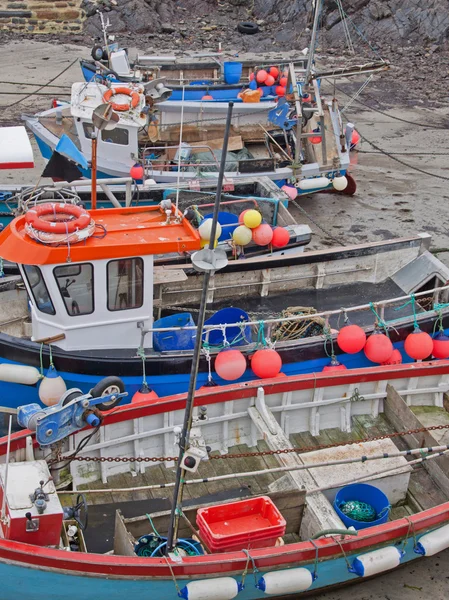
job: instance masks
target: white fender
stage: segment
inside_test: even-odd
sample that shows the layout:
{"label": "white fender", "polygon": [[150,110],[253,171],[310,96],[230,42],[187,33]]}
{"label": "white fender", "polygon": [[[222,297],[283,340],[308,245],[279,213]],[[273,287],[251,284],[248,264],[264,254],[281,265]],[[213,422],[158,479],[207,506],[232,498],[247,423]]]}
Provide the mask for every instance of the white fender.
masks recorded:
{"label": "white fender", "polygon": [[402,555],[399,549],[394,546],[390,546],[383,548],[358,556],[353,562],[351,571],[362,577],[368,577],[395,568],[400,564]]}
{"label": "white fender", "polygon": [[448,548],[449,546],[449,524],[448,524],[420,537],[415,551],[425,556],[432,556]]}
{"label": "white fender", "polygon": [[178,595],[186,600],[231,600],[237,596],[240,590],[239,583],[234,579],[230,577],[224,577],[220,578],[214,578],[206,580],[194,581],[190,582],[180,591]]}
{"label": "white fender", "polygon": [[313,582],[313,577],[311,572],[305,568],[295,568],[293,569],[282,570],[275,572],[268,572],[258,581],[257,588],[268,594],[274,595],[296,593],[304,591],[310,588]]}
{"label": "white fender", "polygon": [[297,187],[298,187],[302,190],[322,189],[328,187],[331,182],[327,177],[316,177],[318,178],[304,179],[299,182]]}
{"label": "white fender", "polygon": [[40,380],[40,373],[37,368],[29,366],[5,363],[1,363],[0,366],[0,381],[29,385],[34,385]]}

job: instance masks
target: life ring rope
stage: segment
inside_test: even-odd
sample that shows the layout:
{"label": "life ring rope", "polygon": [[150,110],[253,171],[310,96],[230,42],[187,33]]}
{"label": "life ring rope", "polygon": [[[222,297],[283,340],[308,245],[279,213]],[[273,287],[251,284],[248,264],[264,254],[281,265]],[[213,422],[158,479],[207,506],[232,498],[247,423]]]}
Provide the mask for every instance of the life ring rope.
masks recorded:
{"label": "life ring rope", "polygon": [[[114,88],[111,88],[106,91],[103,96],[103,101],[111,104],[113,110],[121,112],[136,108],[140,101],[140,96],[138,92],[134,91],[127,87],[118,87]],[[120,103],[112,102],[111,100],[113,96],[121,94],[129,96],[131,100],[129,104],[125,103]]]}

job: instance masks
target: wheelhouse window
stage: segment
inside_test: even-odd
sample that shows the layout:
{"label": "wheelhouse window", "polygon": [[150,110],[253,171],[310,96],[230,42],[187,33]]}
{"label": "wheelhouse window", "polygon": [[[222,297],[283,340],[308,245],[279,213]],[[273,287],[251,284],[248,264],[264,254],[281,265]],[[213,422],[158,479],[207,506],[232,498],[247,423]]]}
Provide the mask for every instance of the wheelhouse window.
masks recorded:
{"label": "wheelhouse window", "polygon": [[55,278],[67,311],[70,316],[86,315],[92,313],[94,309],[94,302],[93,269],[92,264],[86,263],[84,264],[72,265],[56,267],[54,271]]}
{"label": "wheelhouse window", "polygon": [[92,124],[90,123],[83,122],[83,128],[85,136],[88,139],[92,139],[92,135],[94,132],[94,128]]}
{"label": "wheelhouse window", "polygon": [[52,315],[55,315],[55,310],[40,269],[38,267],[31,265],[24,265],[23,268],[36,306],[41,312]]}
{"label": "wheelhouse window", "polygon": [[141,307],[143,303],[143,262],[142,258],[134,258],[130,259],[123,259],[111,261],[107,264],[107,304],[108,310],[113,311],[135,309]]}
{"label": "wheelhouse window", "polygon": [[121,145],[129,145],[129,133],[127,129],[120,128],[116,128],[112,130],[101,130],[101,138],[103,142]]}

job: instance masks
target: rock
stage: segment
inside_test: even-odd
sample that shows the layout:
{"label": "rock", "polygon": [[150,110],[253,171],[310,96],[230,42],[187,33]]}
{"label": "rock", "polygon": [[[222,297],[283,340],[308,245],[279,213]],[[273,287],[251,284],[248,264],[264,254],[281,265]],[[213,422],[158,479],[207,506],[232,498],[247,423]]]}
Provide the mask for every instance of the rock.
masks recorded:
{"label": "rock", "polygon": [[161,31],[164,33],[173,33],[176,31],[176,27],[169,23],[162,23],[161,26]]}

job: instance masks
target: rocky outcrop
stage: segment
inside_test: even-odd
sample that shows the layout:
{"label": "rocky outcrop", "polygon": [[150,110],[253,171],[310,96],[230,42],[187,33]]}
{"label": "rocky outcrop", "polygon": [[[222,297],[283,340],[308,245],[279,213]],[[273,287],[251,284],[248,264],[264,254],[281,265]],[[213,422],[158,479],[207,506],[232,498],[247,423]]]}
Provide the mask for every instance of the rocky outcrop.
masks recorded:
{"label": "rocky outcrop", "polygon": [[72,33],[81,31],[83,26],[84,14],[81,8],[81,0],[24,0],[12,1],[0,0],[0,30],[7,31],[14,31],[26,33]]}

